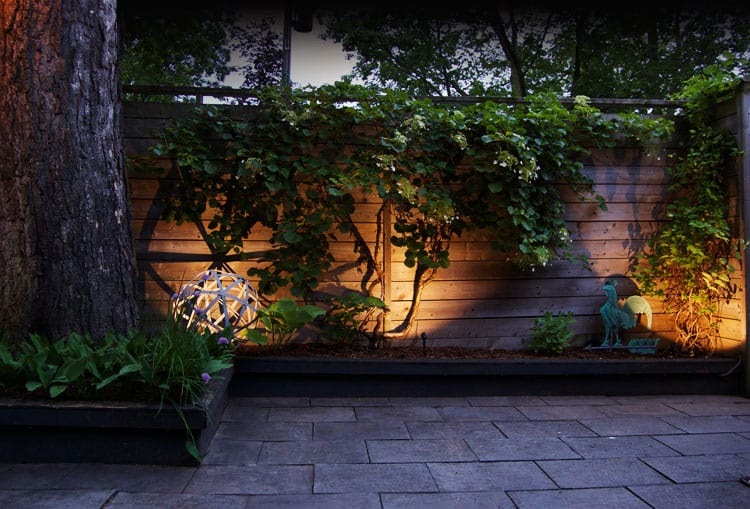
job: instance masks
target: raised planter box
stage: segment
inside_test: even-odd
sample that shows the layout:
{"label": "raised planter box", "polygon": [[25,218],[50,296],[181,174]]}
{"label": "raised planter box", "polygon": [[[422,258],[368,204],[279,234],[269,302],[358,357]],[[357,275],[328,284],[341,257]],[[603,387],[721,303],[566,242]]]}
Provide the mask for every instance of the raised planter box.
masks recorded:
{"label": "raised planter box", "polygon": [[209,383],[207,394],[199,403],[182,407],[185,423],[173,406],[167,402],[162,408],[157,404],[117,402],[0,400],[0,462],[82,462],[173,465],[196,465],[196,461],[187,451],[185,445],[187,438],[186,422],[195,438],[200,452],[205,453],[218,425],[222,413],[228,401],[228,391],[233,369],[221,373],[222,379],[215,378]]}
{"label": "raised planter box", "polygon": [[546,359],[502,360],[380,360],[280,357],[240,357],[235,360],[235,371],[230,387],[231,397],[272,396],[348,397],[546,395],[735,394],[740,392],[742,367],[737,359],[718,358],[700,359],[580,360]]}

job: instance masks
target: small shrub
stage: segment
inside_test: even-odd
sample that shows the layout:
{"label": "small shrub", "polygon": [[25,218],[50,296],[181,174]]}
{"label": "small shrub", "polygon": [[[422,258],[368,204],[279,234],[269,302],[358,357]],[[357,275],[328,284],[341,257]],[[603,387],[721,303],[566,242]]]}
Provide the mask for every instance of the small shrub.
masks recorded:
{"label": "small shrub", "polygon": [[560,355],[567,346],[575,333],[569,328],[575,321],[572,312],[565,313],[559,312],[555,316],[551,312],[547,312],[541,317],[536,318],[532,330],[532,334],[531,349],[536,353]]}
{"label": "small shrub", "polygon": [[133,331],[127,335],[111,334],[97,340],[86,334],[73,334],[54,341],[33,333],[15,348],[6,340],[0,338],[0,389],[15,396],[25,394],[36,398],[85,400],[147,401],[172,404],[185,425],[188,438],[185,444],[188,452],[200,462],[200,454],[195,440],[182,412],[181,405],[199,403],[209,381],[221,371],[232,366],[233,351],[229,338],[232,330],[226,330],[221,333],[208,333],[184,327],[175,319],[168,319],[164,329],[154,334]]}
{"label": "small shrub", "polygon": [[248,341],[258,344],[269,344],[273,347],[279,347],[290,342],[294,335],[305,325],[311,322],[317,317],[325,314],[325,309],[312,305],[299,305],[291,298],[282,298],[268,306],[257,310],[257,319],[262,328],[247,329],[245,334]]}
{"label": "small shrub", "polygon": [[386,305],[382,300],[376,297],[363,295],[356,292],[349,292],[342,296],[331,297],[329,301],[330,307],[324,318],[323,337],[337,343],[354,343],[365,336],[372,342],[366,331],[369,320],[375,311],[385,309]]}

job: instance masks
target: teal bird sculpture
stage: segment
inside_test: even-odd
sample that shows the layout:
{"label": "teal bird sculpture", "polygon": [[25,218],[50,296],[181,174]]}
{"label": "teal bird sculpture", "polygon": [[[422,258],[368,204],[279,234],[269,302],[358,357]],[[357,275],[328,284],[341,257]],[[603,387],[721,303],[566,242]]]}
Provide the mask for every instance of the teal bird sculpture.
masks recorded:
{"label": "teal bird sculpture", "polygon": [[609,342],[614,340],[614,346],[622,346],[619,333],[620,329],[628,329],[636,326],[636,315],[645,314],[647,318],[647,327],[651,330],[652,320],[652,313],[651,308],[648,302],[640,296],[636,295],[631,296],[626,299],[622,306],[619,305],[616,290],[613,282],[609,281],[602,287],[607,297],[605,304],[600,308],[600,313],[603,319],[605,326],[605,335],[601,346],[609,346]]}

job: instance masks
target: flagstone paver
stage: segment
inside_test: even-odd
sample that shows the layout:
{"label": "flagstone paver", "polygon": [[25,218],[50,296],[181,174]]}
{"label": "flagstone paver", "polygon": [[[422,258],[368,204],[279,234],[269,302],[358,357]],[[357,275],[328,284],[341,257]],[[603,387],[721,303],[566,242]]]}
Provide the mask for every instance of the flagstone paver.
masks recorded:
{"label": "flagstone paver", "polygon": [[750,489],[739,482],[728,482],[703,483],[670,485],[634,486],[629,489],[655,509],[673,509],[677,507],[681,509],[700,509],[735,508],[739,509],[750,507]]}
{"label": "flagstone paver", "polygon": [[362,422],[373,421],[383,421],[387,420],[392,421],[416,420],[423,421],[441,421],[443,419],[438,409],[430,406],[413,406],[381,407],[366,406],[364,407],[355,407],[357,420]]}
{"label": "flagstone paver", "polygon": [[605,415],[601,410],[600,405],[561,405],[536,406],[521,406],[517,407],[518,411],[522,413],[526,418],[533,420],[567,420],[574,419],[578,420],[592,418],[604,417]]}
{"label": "flagstone paver", "polygon": [[[747,456],[730,454],[717,455],[664,457],[644,458],[642,461],[671,480],[676,483],[691,483],[725,481],[737,481],[744,475],[750,475],[750,460]],[[750,496],[750,488],[748,488],[748,496]]]}
{"label": "flagstone paver", "polygon": [[453,509],[457,508],[486,509],[515,509],[516,507],[506,493],[502,491],[484,491],[480,492],[464,492],[442,493],[399,494],[385,493],[381,495],[382,509]]}
{"label": "flagstone paver", "polygon": [[700,455],[715,454],[738,453],[750,453],[750,439],[746,438],[734,433],[708,433],[704,434],[674,435],[657,436],[653,438],[684,455]]}
{"label": "flagstone paver", "polygon": [[598,436],[591,429],[574,420],[552,421],[495,421],[494,424],[501,430],[503,434],[509,438],[557,437],[578,436]]}
{"label": "flagstone paver", "polygon": [[200,509],[247,509],[249,497],[245,495],[208,495],[173,493],[144,493],[118,492],[105,507],[109,509]]}
{"label": "flagstone paver", "polygon": [[320,494],[298,495],[256,495],[248,497],[249,502],[248,509],[254,509],[337,509],[381,509],[381,504],[377,493],[348,493],[344,494]]}
{"label": "flagstone paver", "polygon": [[428,463],[429,468],[440,490],[448,492],[457,491],[484,491],[532,489],[552,489],[557,487],[543,471],[533,461],[501,461],[503,462],[439,463]]}
{"label": "flagstone paver", "polygon": [[661,475],[638,458],[613,458],[609,459],[555,460],[536,462],[545,471],[559,488],[580,488],[613,487],[646,484],[661,484],[671,482],[667,478]]}
{"label": "flagstone paver", "polygon": [[315,466],[314,493],[357,493],[380,492],[434,492],[439,490],[426,465],[422,463],[412,463],[398,464],[390,463],[388,464],[354,464],[350,465],[336,464],[320,464]]}
{"label": "flagstone paver", "polygon": [[711,416],[690,416],[664,417],[663,420],[669,424],[685,432],[692,433],[740,432],[750,432],[750,419],[746,419],[729,415],[715,415]]}
{"label": "flagstone paver", "polygon": [[464,440],[424,439],[420,440],[368,440],[367,444],[370,460],[374,463],[402,463],[425,462],[476,461],[477,457]]}
{"label": "flagstone paver", "polygon": [[610,436],[606,437],[565,437],[561,440],[582,457],[587,459],[604,458],[641,457],[662,456],[676,456],[680,453],[649,436]]}
{"label": "flagstone paver", "polygon": [[518,439],[514,438],[490,439],[465,439],[468,444],[481,461],[505,461],[528,460],[561,459],[581,459],[580,455],[573,450],[564,442],[557,437],[548,438]]}
{"label": "flagstone paver", "polygon": [[228,495],[232,494],[305,494],[310,492],[313,476],[313,467],[309,465],[286,466],[270,465],[256,465],[252,466],[208,466],[200,468],[184,490],[185,493]]}
{"label": "flagstone paver", "polygon": [[299,422],[351,422],[356,421],[355,413],[351,407],[290,407],[286,408],[275,408],[270,410],[268,416],[268,422],[282,422],[286,423]]}
{"label": "flagstone paver", "polygon": [[7,509],[98,509],[105,506],[105,504],[115,493],[111,490],[56,490],[21,490],[0,492],[0,507]]}
{"label": "flagstone paver", "polygon": [[525,421],[529,419],[520,412],[515,407],[503,406],[492,407],[488,406],[476,406],[472,407],[442,407],[438,409],[439,413],[445,421],[485,421],[500,420],[507,421],[514,420]]}
{"label": "flagstone paver", "polygon": [[510,491],[508,494],[517,509],[539,509],[543,508],[570,509],[600,509],[604,507],[610,507],[620,509],[645,509],[650,507],[627,489],[620,487],[616,488],[594,488],[567,490]]}
{"label": "flagstone paver", "polygon": [[617,436],[667,434],[681,434],[685,431],[665,421],[667,418],[661,418],[650,416],[632,416],[628,417],[612,417],[589,419],[580,419],[579,422],[601,436]]}
{"label": "flagstone paver", "polygon": [[412,439],[444,439],[467,438],[502,438],[503,436],[499,429],[490,422],[472,421],[456,421],[452,422],[408,422],[406,425],[410,434]]}
{"label": "flagstone paver", "polygon": [[257,464],[291,464],[346,463],[367,463],[369,458],[365,444],[363,440],[316,440],[312,441],[296,441],[266,442],[263,446]]}
{"label": "flagstone paver", "polygon": [[673,509],[712,508],[750,509],[750,488],[739,480],[750,474],[750,415],[746,415],[749,399],[735,395],[571,396],[497,396],[462,398],[336,398],[272,397],[231,399],[200,467],[97,464],[0,464],[0,505],[3,509],[54,508],[222,509],[245,508],[385,508],[434,509],[466,507],[585,509],[605,507]]}

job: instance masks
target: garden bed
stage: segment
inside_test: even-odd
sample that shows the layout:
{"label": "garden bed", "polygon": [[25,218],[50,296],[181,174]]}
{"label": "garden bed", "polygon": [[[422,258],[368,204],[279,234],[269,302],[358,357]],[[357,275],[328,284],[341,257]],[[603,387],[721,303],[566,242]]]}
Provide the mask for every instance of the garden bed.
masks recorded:
{"label": "garden bed", "polygon": [[197,403],[181,407],[184,420],[170,403],[125,402],[89,401],[65,401],[34,399],[0,399],[0,462],[87,462],[137,464],[193,465],[198,463],[186,450],[187,424],[202,455],[206,452],[228,400],[228,390],[234,369],[227,369],[208,383],[206,395]]}
{"label": "garden bed", "polygon": [[350,348],[337,350],[323,347],[298,346],[276,350],[247,348],[235,358],[235,372],[229,389],[232,397],[267,396],[358,397],[423,396],[574,395],[596,394],[611,395],[683,394],[736,394],[740,392],[742,367],[740,359],[715,357],[703,358],[680,357],[668,352],[653,354],[632,354],[626,351],[592,351],[572,349],[557,357],[536,356],[528,352],[445,348],[440,349],[401,347],[379,350]]}

